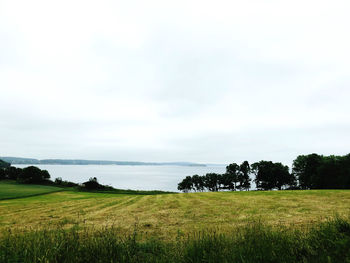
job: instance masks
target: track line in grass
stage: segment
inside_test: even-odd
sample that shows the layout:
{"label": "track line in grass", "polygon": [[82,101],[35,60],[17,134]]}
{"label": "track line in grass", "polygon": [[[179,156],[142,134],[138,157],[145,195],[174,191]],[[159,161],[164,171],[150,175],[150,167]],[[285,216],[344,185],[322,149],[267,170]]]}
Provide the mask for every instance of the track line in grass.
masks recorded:
{"label": "track line in grass", "polygon": [[102,209],[96,210],[91,213],[88,213],[86,218],[89,219],[101,214],[104,214],[113,210],[117,211],[118,208],[126,209],[124,208],[131,202],[136,199],[138,199],[142,196],[135,196],[133,197],[127,198],[127,200],[123,200],[123,201],[118,200],[118,202],[111,202],[106,205],[106,203]]}

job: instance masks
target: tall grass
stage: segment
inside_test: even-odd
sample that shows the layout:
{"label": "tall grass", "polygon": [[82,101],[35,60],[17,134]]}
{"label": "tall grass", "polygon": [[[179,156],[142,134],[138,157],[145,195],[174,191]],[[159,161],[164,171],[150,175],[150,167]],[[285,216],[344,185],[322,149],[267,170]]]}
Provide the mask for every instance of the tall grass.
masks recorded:
{"label": "tall grass", "polygon": [[258,222],[249,224],[239,229],[235,233],[219,234],[212,232],[202,232],[185,236],[180,236],[174,241],[165,241],[152,237],[143,238],[138,235],[137,230],[130,236],[122,236],[112,227],[99,230],[88,228],[80,229],[76,226],[68,230],[60,229],[20,233],[11,231],[1,233],[0,242],[0,262],[55,262],[59,263],[66,262],[151,262],[240,262],[244,263],[269,262],[313,262],[317,263],[328,262],[350,262],[350,223],[348,219],[335,218],[324,223],[316,225],[307,231],[295,230],[291,228],[267,226]]}

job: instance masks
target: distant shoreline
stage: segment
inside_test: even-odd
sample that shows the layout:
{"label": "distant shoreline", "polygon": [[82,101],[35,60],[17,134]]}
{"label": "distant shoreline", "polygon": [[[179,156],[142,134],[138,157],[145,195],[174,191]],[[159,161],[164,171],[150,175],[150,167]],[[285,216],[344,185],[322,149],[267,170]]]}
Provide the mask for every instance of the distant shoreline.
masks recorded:
{"label": "distant shoreline", "polygon": [[42,159],[42,160],[30,158],[12,157],[0,157],[0,159],[7,162],[12,164],[35,165],[118,165],[141,166],[182,166],[201,167],[205,167],[208,165],[204,164],[186,162],[148,162],[126,161],[117,161],[95,160],[73,159]]}

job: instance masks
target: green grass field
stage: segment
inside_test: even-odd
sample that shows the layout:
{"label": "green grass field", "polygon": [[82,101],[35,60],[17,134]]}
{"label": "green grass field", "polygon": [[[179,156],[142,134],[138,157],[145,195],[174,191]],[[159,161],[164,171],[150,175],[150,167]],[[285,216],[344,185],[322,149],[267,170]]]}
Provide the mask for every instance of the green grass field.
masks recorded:
{"label": "green grass field", "polygon": [[0,200],[7,199],[22,198],[24,197],[40,195],[49,193],[53,192],[62,191],[62,188],[55,187],[51,186],[37,185],[33,185],[19,184],[13,181],[1,181],[0,184]]}
{"label": "green grass field", "polygon": [[276,191],[226,192],[204,193],[143,195],[139,194],[122,194],[81,192],[68,189],[58,192],[59,188],[46,186],[24,185],[7,182],[0,182],[0,196],[7,199],[0,200],[0,262],[169,262],[318,262],[350,262],[350,190]]}
{"label": "green grass field", "polygon": [[48,194],[0,201],[0,230],[10,227],[17,230],[34,229],[61,226],[69,227],[74,225],[99,227],[113,226],[122,233],[131,234],[136,225],[139,232],[168,239],[175,238],[179,235],[209,229],[224,233],[230,232],[250,221],[260,221],[266,224],[276,226],[276,225],[291,226],[295,228],[304,228],[316,222],[320,222],[335,215],[350,216],[350,191],[346,190],[277,191],[224,192],[206,193],[143,195],[96,193],[69,191],[54,192],[60,188],[45,186],[23,185],[7,183],[0,183],[0,196],[11,198],[54,191]]}
{"label": "green grass field", "polygon": [[98,231],[86,228],[80,229],[75,227],[68,229],[58,228],[54,230],[32,231],[21,233],[10,231],[5,232],[0,238],[0,262],[37,263],[45,262],[56,263],[102,263],[106,262],[117,263],[152,263],[156,262],[173,263],[205,263],[294,263],[298,262],[309,263],[343,263],[350,262],[350,221],[338,218],[313,225],[308,232],[287,229],[282,227],[271,227],[257,222],[245,225],[238,229],[235,233],[221,234],[214,232],[204,232],[183,236],[171,241],[166,241],[155,238],[140,239],[137,231],[130,235],[121,235],[113,228],[105,228]]}

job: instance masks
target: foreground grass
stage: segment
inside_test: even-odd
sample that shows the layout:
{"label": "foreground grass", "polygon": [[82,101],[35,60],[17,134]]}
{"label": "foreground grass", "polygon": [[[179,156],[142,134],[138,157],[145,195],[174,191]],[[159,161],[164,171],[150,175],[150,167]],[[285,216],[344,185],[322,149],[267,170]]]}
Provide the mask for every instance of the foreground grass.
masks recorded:
{"label": "foreground grass", "polygon": [[65,191],[24,198],[0,201],[0,230],[11,228],[20,231],[26,231],[26,229],[43,229],[61,226],[68,228],[76,224],[87,226],[103,227],[112,225],[119,230],[121,234],[131,234],[136,223],[139,232],[169,240],[174,239],[181,233],[185,234],[210,229],[219,233],[233,232],[237,226],[245,225],[249,221],[259,220],[269,225],[277,226],[282,225],[301,229],[318,222],[323,221],[328,217],[334,215],[346,216],[350,214],[350,190],[313,190],[311,191],[229,192],[153,195],[135,195]]}
{"label": "foreground grass", "polygon": [[30,196],[34,196],[53,192],[62,191],[62,188],[51,186],[40,185],[36,185],[20,184],[13,181],[1,181],[0,184],[0,200],[8,199],[21,198]]}
{"label": "foreground grass", "polygon": [[30,263],[43,262],[61,263],[68,262],[191,262],[218,262],[222,263],[229,262],[255,263],[260,262],[312,262],[316,263],[328,262],[350,262],[350,220],[336,218],[329,221],[315,225],[307,231],[298,231],[291,228],[267,226],[257,222],[243,226],[233,233],[219,234],[212,232],[202,232],[184,237],[180,237],[172,241],[166,241],[153,238],[139,239],[137,231],[128,236],[121,236],[116,233],[114,228],[105,228],[98,231],[88,228],[79,231],[75,226],[69,230],[59,229],[48,231],[35,231],[24,233],[5,232],[0,239],[0,262],[26,262]]}
{"label": "foreground grass", "polygon": [[301,229],[309,225],[322,221],[333,215],[345,216],[350,215],[350,190],[313,190],[311,191],[230,192],[152,195],[135,195],[65,191],[30,197],[0,201],[0,230],[10,228],[25,231],[29,229],[43,229],[61,226],[68,228],[76,224],[87,226],[103,227],[113,225],[123,234],[131,234],[136,223],[140,232],[170,240],[177,237],[179,233],[188,233],[211,229],[221,233],[233,231],[237,226],[244,225],[249,221],[259,220],[269,225],[277,226],[282,225]]}
{"label": "foreground grass", "polygon": [[[316,262],[350,262],[350,214],[350,190],[277,191],[230,192],[152,195],[80,192],[68,190],[48,193],[42,190],[48,190],[47,186],[19,185],[6,183],[6,192],[0,191],[1,196],[13,194],[16,199],[0,200],[0,262]],[[335,219],[329,220],[332,215],[339,215]],[[29,196],[34,193],[42,195]]]}

